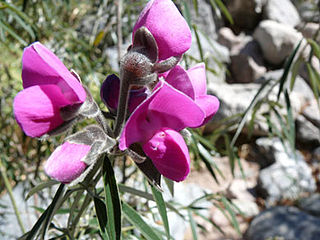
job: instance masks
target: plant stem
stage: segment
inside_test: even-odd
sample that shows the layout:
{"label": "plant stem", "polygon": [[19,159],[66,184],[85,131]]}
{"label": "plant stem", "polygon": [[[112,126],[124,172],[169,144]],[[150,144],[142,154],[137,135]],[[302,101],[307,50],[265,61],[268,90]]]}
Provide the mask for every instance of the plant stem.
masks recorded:
{"label": "plant stem", "polygon": [[117,115],[115,123],[115,125],[113,133],[114,136],[112,137],[116,138],[118,137],[122,128],[122,126],[125,120],[127,110],[127,106],[129,97],[130,84],[128,83],[127,79],[121,79],[121,84],[120,91],[119,102],[117,111]]}
{"label": "plant stem", "polygon": [[117,3],[117,35],[118,43],[117,41],[118,58],[118,62],[120,62],[121,57],[122,39],[122,0],[117,0],[116,5]]}
{"label": "plant stem", "polygon": [[25,229],[22,222],[19,211],[17,207],[16,202],[13,195],[12,189],[6,174],[6,171],[2,163],[2,158],[0,161],[0,171],[4,181],[5,186],[7,190],[13,207],[18,223],[23,234],[25,233]]}

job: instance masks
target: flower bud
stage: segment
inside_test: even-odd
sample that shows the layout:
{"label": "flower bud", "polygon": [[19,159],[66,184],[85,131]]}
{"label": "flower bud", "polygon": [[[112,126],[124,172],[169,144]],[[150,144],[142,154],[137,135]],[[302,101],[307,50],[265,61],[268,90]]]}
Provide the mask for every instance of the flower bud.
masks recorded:
{"label": "flower bud", "polygon": [[[111,113],[116,114],[117,110],[119,97],[120,87],[120,79],[114,74],[107,76],[101,87],[100,94],[102,100],[105,104]],[[146,99],[148,95],[148,89],[146,88],[132,88],[130,91],[128,107],[129,113],[132,113],[138,105]]]}

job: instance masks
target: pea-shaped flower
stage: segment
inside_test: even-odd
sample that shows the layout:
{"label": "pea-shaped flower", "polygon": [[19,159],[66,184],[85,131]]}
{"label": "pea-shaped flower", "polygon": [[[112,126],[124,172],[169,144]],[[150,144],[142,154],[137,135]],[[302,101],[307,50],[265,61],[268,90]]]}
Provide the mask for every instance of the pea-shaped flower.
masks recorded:
{"label": "pea-shaped flower", "polygon": [[180,56],[190,48],[191,44],[191,32],[189,28],[187,23],[175,5],[171,0],[150,0],[141,13],[134,27],[133,32],[133,40],[137,30],[142,27],[146,27],[151,33],[156,41],[158,48],[159,54],[158,56],[160,61],[164,60],[173,56]]}
{"label": "pea-shaped flower", "polygon": [[178,90],[182,92],[188,96],[204,111],[205,115],[204,121],[197,127],[201,126],[207,123],[215,114],[219,108],[219,100],[215,96],[209,95],[207,93],[206,72],[204,63],[200,63],[187,70],[183,69],[182,67],[178,65],[173,68],[168,74],[165,79],[169,84]]}
{"label": "pea-shaped flower", "polygon": [[[57,128],[67,121],[71,120],[73,116],[70,112],[76,112],[86,99],[86,92],[79,81],[63,64],[56,55],[39,42],[36,42],[24,49],[22,60],[22,78],[24,90],[20,91],[14,99],[14,114],[17,121],[20,126],[27,135],[33,137],[40,137],[49,132]],[[61,112],[62,108],[69,109],[69,113],[64,116]]]}
{"label": "pea-shaped flower", "polygon": [[164,81],[160,81],[152,94],[142,103],[137,107],[128,120],[121,134],[119,146],[120,150],[125,150],[135,143],[140,143],[145,153],[153,162],[158,171],[164,176],[175,181],[181,181],[185,179],[189,172],[190,168],[190,159],[188,149],[179,131],[187,127],[194,127],[198,126],[203,122],[205,115],[201,108],[189,97],[174,88]]}

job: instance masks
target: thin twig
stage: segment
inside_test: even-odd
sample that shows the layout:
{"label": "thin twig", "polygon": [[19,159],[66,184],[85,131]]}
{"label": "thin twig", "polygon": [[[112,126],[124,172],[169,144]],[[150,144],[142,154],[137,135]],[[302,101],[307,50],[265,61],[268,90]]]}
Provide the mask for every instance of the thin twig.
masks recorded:
{"label": "thin twig", "polygon": [[2,163],[2,159],[0,159],[0,171],[4,181],[5,186],[7,190],[13,207],[18,223],[23,234],[25,233],[25,229],[23,225],[23,223],[21,219],[19,211],[17,207],[17,205],[15,199],[13,195],[12,189],[6,174],[6,171]]}
{"label": "thin twig", "polygon": [[121,50],[123,42],[122,39],[122,0],[117,0],[117,32],[117,37],[118,41],[117,44],[118,58],[118,62],[120,62],[121,56]]}

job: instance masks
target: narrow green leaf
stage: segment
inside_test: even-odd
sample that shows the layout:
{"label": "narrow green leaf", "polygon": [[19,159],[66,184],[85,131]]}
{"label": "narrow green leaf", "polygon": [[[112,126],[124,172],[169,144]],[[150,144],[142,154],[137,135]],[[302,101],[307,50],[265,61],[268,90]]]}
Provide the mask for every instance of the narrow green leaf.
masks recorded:
{"label": "narrow green leaf", "polygon": [[234,22],[231,15],[226,7],[221,0],[214,0],[215,2],[219,7],[222,12],[231,24],[234,24]]}
{"label": "narrow green leaf", "polygon": [[108,240],[109,238],[107,231],[107,225],[108,221],[107,214],[107,210],[105,205],[104,202],[97,197],[93,197],[95,209],[99,224],[101,234],[104,240]]}
{"label": "narrow green leaf", "polygon": [[203,62],[205,61],[202,47],[200,39],[198,32],[197,27],[194,23],[192,26],[193,27],[196,39],[199,52],[201,61]]}
{"label": "narrow green leaf", "polygon": [[37,233],[43,222],[46,218],[50,207],[50,205],[41,215],[38,219],[36,223],[34,225],[31,230],[19,238],[17,239],[22,240],[31,240],[35,239],[34,237],[36,233]]}
{"label": "narrow green leaf", "polygon": [[35,236],[45,220],[47,219],[46,223],[44,224],[48,225],[48,219],[50,219],[51,215],[56,204],[58,200],[63,192],[64,186],[64,184],[60,184],[60,185],[53,199],[53,200],[46,210],[42,213],[40,217],[29,232],[22,236],[20,239],[32,240],[35,239]]}
{"label": "narrow green leaf", "polygon": [[228,135],[226,134],[224,134],[225,144],[227,153],[229,157],[230,166],[233,177],[234,176],[235,160],[235,155],[233,150],[233,146],[230,144],[230,140]]}
{"label": "narrow green leaf", "polygon": [[[137,196],[144,198],[151,201],[155,201],[153,195],[149,193],[141,191],[142,190],[135,189],[122,184],[118,184],[119,190],[122,192],[128,193]],[[167,202],[166,204],[167,208],[168,208],[174,212],[182,218],[184,219],[184,216],[180,213],[178,209],[176,208],[171,204]]]}
{"label": "narrow green leaf", "polygon": [[[219,183],[219,181],[212,167],[211,162],[211,157],[210,153],[209,156],[207,155],[203,149],[202,148],[202,152],[201,154],[199,146],[202,144],[198,144],[197,145],[196,141],[194,145],[195,147],[199,153],[200,157],[201,156],[200,158],[204,163],[209,172],[217,183]],[[210,162],[209,160],[210,158]]]}
{"label": "narrow green leaf", "polygon": [[51,219],[52,221],[52,216],[54,215],[54,211],[58,210],[58,208],[56,208],[56,206],[61,198],[64,192],[65,186],[66,185],[61,183],[58,189],[57,190],[55,195],[48,209],[48,213],[45,220],[44,224],[42,228],[42,238],[45,238],[46,230],[48,229]]}
{"label": "narrow green leaf", "polygon": [[115,176],[111,163],[108,157],[106,156],[103,162],[103,169],[102,173],[103,175],[104,187],[105,199],[107,210],[108,222],[107,227],[109,235],[111,239],[115,239],[117,240],[121,238],[121,206],[119,194]]}
{"label": "narrow green leaf", "polygon": [[191,16],[189,7],[187,3],[187,2],[184,1],[182,2],[183,6],[183,15],[186,20],[187,24],[188,24],[189,28],[192,28],[191,20]]}
{"label": "narrow green leaf", "polygon": [[22,44],[22,45],[27,46],[27,42],[22,39],[12,28],[0,20],[0,26],[1,26],[14,38]]}
{"label": "narrow green leaf", "polygon": [[200,217],[204,220],[210,224],[215,228],[221,233],[224,235],[225,235],[225,232],[220,228],[222,227],[220,227],[210,219],[209,218],[205,216],[200,213],[198,212],[200,211],[193,211],[194,214]]}
{"label": "narrow green leaf", "polygon": [[170,239],[170,235],[169,224],[168,220],[167,211],[164,199],[163,198],[162,193],[157,190],[152,184],[151,187],[152,193],[157,205],[159,213],[162,219],[164,226],[166,234],[168,240]]}
{"label": "narrow green leaf", "polygon": [[300,40],[300,41],[294,50],[290,55],[286,61],[284,67],[284,71],[280,79],[279,90],[277,96],[278,101],[281,93],[288,76],[289,72],[291,68],[291,66],[300,46],[302,42],[302,40]]}
{"label": "narrow green leaf", "polygon": [[198,10],[199,12],[198,7],[198,0],[191,0],[193,1],[193,5],[196,13],[197,16],[198,14]]}
{"label": "narrow green leaf", "polygon": [[239,229],[239,224],[236,218],[235,212],[234,211],[230,205],[229,201],[224,197],[221,198],[221,199],[224,206],[225,206],[226,210],[229,214],[231,217],[231,223],[238,233],[241,234],[240,227]]}
{"label": "narrow green leaf", "polygon": [[188,209],[188,214],[190,225],[192,232],[193,240],[197,240],[198,239],[197,237],[196,224],[193,218],[192,213],[190,209]]}
{"label": "narrow green leaf", "polygon": [[[243,114],[243,116],[240,121],[238,127],[234,136],[233,137],[230,145],[233,146],[235,146],[234,145],[242,130],[251,112],[251,111],[261,97],[263,91],[269,84],[273,79],[270,79],[268,80],[262,84],[258,91],[251,102],[248,107]],[[275,85],[274,83],[274,85],[269,88],[272,89]]]}
{"label": "narrow green leaf", "polygon": [[320,59],[320,47],[317,42],[312,39],[309,39],[307,40],[310,45],[311,45],[314,55],[319,59]]}
{"label": "narrow green leaf", "polygon": [[174,197],[174,181],[172,181],[172,180],[165,177],[163,177],[164,180],[170,192],[172,197]]}
{"label": "narrow green leaf", "polygon": [[31,189],[27,195],[25,199],[26,201],[32,196],[36,193],[44,189],[52,186],[59,183],[58,181],[54,180],[48,180],[48,181],[41,183]]}
{"label": "narrow green leaf", "polygon": [[292,90],[297,76],[299,74],[299,70],[302,63],[302,60],[301,59],[297,59],[299,60],[295,61],[292,67],[291,72],[290,90]]}
{"label": "narrow green leaf", "polygon": [[285,92],[285,98],[287,110],[287,119],[289,127],[289,142],[291,146],[292,151],[295,153],[295,122],[293,116],[290,100],[289,95],[287,89]]}
{"label": "narrow green leaf", "polygon": [[93,43],[93,47],[94,45],[95,47],[99,45],[100,41],[101,42],[105,35],[105,32],[104,31],[100,31],[95,38]]}
{"label": "narrow green leaf", "polygon": [[314,95],[317,100],[318,102],[319,100],[319,95],[320,95],[318,86],[317,81],[316,72],[313,68],[310,63],[307,63],[307,68],[308,74],[310,81],[311,87],[313,91]]}
{"label": "narrow green leaf", "polygon": [[124,216],[126,217],[129,222],[137,228],[146,239],[151,240],[161,240],[157,234],[155,232],[142,218],[139,213],[126,203],[124,202],[122,202],[122,207]]}
{"label": "narrow green leaf", "polygon": [[213,157],[210,153],[202,144],[198,143],[197,146],[199,150],[201,156],[206,159],[206,160],[219,174],[223,179],[225,178],[223,174],[213,159]]}

